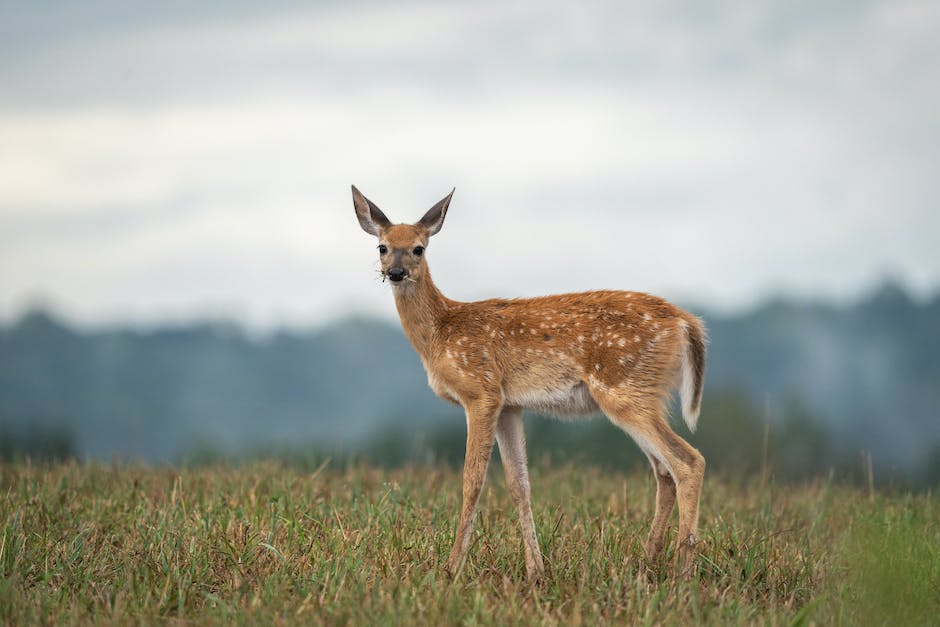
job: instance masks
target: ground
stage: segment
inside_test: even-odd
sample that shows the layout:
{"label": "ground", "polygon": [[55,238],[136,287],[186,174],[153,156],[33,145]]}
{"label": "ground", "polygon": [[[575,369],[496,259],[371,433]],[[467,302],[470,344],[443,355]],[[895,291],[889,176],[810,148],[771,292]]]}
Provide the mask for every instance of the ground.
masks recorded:
{"label": "ground", "polygon": [[797,486],[775,486],[773,479],[707,476],[702,504],[700,557],[694,579],[678,580],[667,565],[646,565],[641,552],[652,513],[654,482],[646,472],[614,472],[580,464],[535,466],[532,471],[534,511],[549,574],[537,587],[526,581],[520,533],[497,463],[491,468],[469,561],[456,581],[447,580],[441,568],[452,543],[460,492],[459,472],[441,466],[383,470],[366,466],[301,468],[274,462],[181,469],[69,464],[44,466],[0,465],[0,623],[106,623],[403,624],[483,623],[490,624],[756,624],[931,624],[940,613],[940,506],[931,494],[871,493],[823,479]]}

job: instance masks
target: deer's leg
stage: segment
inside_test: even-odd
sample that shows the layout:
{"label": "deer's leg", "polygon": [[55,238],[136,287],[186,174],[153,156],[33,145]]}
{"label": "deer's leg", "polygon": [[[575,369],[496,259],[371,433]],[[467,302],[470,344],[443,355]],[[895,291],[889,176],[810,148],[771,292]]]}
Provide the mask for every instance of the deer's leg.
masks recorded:
{"label": "deer's leg", "polygon": [[687,456],[682,459],[678,476],[674,473],[676,482],[679,513],[678,541],[680,544],[677,558],[685,575],[692,575],[696,550],[700,499],[705,469],[705,459],[698,451],[670,430],[672,438],[668,445],[677,448],[683,448]]}
{"label": "deer's leg", "polygon": [[468,430],[463,477],[463,500],[454,546],[445,566],[446,570],[453,576],[457,574],[465,561],[472,534],[473,521],[492,451],[499,412],[501,411],[501,402],[497,400],[482,400],[466,406]]}
{"label": "deer's leg", "polygon": [[666,468],[674,481],[679,512],[678,543],[677,559],[684,574],[691,574],[694,559],[700,494],[704,476],[705,461],[703,456],[670,428],[665,418],[665,410],[660,400],[639,398],[617,389],[591,390],[603,412],[618,426],[628,433],[646,453]]}
{"label": "deer's leg", "polygon": [[652,455],[648,455],[657,484],[656,501],[656,508],[649,536],[645,548],[645,552],[649,561],[654,561],[662,550],[664,546],[665,536],[668,526],[669,519],[676,500],[677,490],[676,485],[667,468]]}
{"label": "deer's leg", "polygon": [[657,413],[656,418],[638,428],[639,435],[634,435],[632,428],[628,430],[657,460],[667,468],[675,484],[679,515],[677,561],[683,573],[690,576],[694,561],[700,494],[704,476],[705,464],[704,457],[683,439],[672,431],[661,414]]}
{"label": "deer's leg", "polygon": [[538,543],[531,505],[523,420],[523,413],[521,408],[505,408],[500,414],[497,426],[496,437],[505,474],[507,486],[518,511],[524,545],[527,577],[534,580],[539,578],[544,572],[543,560]]}

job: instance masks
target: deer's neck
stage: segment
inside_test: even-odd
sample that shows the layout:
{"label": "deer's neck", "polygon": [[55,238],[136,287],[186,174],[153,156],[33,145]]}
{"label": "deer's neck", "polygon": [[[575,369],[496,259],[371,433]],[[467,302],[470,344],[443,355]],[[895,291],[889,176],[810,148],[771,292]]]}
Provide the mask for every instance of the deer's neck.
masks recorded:
{"label": "deer's neck", "polygon": [[421,279],[414,283],[406,283],[394,289],[396,304],[404,332],[421,357],[426,360],[429,354],[434,335],[442,319],[455,303],[444,296],[436,286],[431,278],[430,273],[426,271]]}

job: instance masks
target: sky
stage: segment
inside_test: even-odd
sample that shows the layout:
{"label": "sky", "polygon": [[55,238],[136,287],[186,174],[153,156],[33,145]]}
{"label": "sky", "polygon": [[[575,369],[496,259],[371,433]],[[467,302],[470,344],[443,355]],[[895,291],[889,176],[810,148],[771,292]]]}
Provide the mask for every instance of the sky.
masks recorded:
{"label": "sky", "polygon": [[641,290],[716,311],[743,311],[773,296],[851,302],[892,276],[923,297],[940,287],[940,176],[940,2],[435,2],[64,2],[0,2],[0,319],[9,320],[40,304],[77,322],[150,324],[207,317],[233,318],[256,328],[317,325],[351,313],[395,317],[390,289],[376,275],[376,242],[358,228],[349,188],[354,183],[395,222],[411,222],[456,186],[445,226],[427,248],[432,274],[445,295],[462,300],[607,288]]}

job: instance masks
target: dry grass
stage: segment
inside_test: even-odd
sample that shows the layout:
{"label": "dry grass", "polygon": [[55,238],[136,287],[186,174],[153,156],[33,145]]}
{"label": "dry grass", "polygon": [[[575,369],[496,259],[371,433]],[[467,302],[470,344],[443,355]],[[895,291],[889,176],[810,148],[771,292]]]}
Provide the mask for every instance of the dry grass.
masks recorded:
{"label": "dry grass", "polygon": [[7,624],[108,622],[437,624],[454,623],[809,624],[930,624],[940,613],[940,508],[930,495],[869,495],[823,481],[799,487],[778,487],[707,477],[702,510],[702,552],[696,579],[676,582],[668,568],[647,570],[640,552],[651,514],[654,484],[646,474],[623,475],[580,466],[533,469],[535,517],[550,576],[538,588],[527,585],[518,526],[498,468],[491,469],[469,563],[457,582],[449,582],[440,570],[452,542],[459,495],[459,474],[439,467],[386,471],[365,467],[307,472],[272,462],[248,466],[174,469],[64,465],[43,468],[20,465],[0,466],[0,622]]}

